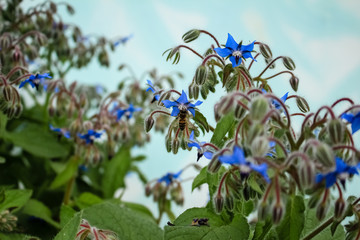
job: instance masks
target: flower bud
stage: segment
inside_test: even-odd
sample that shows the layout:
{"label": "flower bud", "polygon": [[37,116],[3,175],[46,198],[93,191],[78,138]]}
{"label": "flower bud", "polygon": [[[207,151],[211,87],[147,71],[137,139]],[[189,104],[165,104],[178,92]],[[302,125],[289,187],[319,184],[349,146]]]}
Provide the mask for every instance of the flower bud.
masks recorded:
{"label": "flower bud", "polygon": [[247,139],[248,144],[252,144],[252,143],[256,137],[264,135],[264,126],[261,124],[253,124],[248,131],[246,141]]}
{"label": "flower bud", "polygon": [[13,95],[13,90],[17,91],[10,85],[5,85],[3,89],[3,96],[6,101],[10,101],[12,99]]}
{"label": "flower bud", "polygon": [[297,96],[296,99],[296,103],[298,107],[301,112],[305,113],[310,111],[310,108],[306,100],[302,97]]}
{"label": "flower bud", "polygon": [[320,200],[321,194],[321,192],[319,191],[314,194],[312,195],[311,196],[308,202],[308,207],[311,209],[316,207]]}
{"label": "flower bud", "polygon": [[268,204],[264,201],[260,201],[262,202],[259,204],[257,211],[258,209],[258,218],[261,222],[261,220],[265,220],[269,212],[269,208]]}
{"label": "flower bud", "polygon": [[331,147],[324,143],[320,144],[319,145],[316,149],[315,156],[316,160],[318,160],[324,167],[329,168],[333,168],[335,164],[335,160],[334,162],[335,156],[333,150],[332,151]]}
{"label": "flower bud", "polygon": [[338,219],[342,219],[340,218],[343,216],[346,209],[346,203],[342,197],[336,200],[338,201],[335,202],[334,217]]}
{"label": "flower bud", "polygon": [[180,141],[180,147],[184,150],[185,150],[189,147],[188,146],[187,142],[183,136]]}
{"label": "flower bud", "polygon": [[215,209],[216,213],[220,214],[222,211],[224,204],[224,198],[220,195],[222,194],[217,194],[214,199]]}
{"label": "flower bud", "polygon": [[194,84],[193,89],[193,97],[194,99],[198,99],[200,90],[199,86]]}
{"label": "flower bud", "polygon": [[237,119],[241,119],[245,113],[247,111],[240,105],[236,105],[235,110],[235,116]]}
{"label": "flower bud", "polygon": [[272,52],[268,45],[266,44],[261,43],[259,47],[260,49],[261,54],[263,55],[265,59],[272,58]]}
{"label": "flower bud", "polygon": [[296,67],[294,62],[293,61],[290,57],[283,57],[282,60],[283,58],[283,63],[284,65],[287,69],[292,71],[295,70],[295,66]]}
{"label": "flower bud", "polygon": [[147,197],[150,196],[153,190],[149,184],[148,183],[145,187],[145,194]]}
{"label": "flower bud", "polygon": [[14,116],[15,118],[19,118],[20,117],[23,110],[23,107],[21,103],[17,103],[14,107]]}
{"label": "flower bud", "polygon": [[174,140],[173,138],[172,145],[172,150],[173,154],[177,154],[179,147],[180,143],[178,139],[179,138],[175,138]]}
{"label": "flower bud", "polygon": [[149,132],[152,128],[155,122],[152,116],[151,115],[149,116],[145,119],[145,128],[146,132]]}
{"label": "flower bud", "polygon": [[202,65],[201,65],[196,69],[195,78],[195,83],[198,85],[203,85],[205,83],[207,76],[207,70],[206,66]]}
{"label": "flower bud", "polygon": [[214,116],[215,114],[214,118],[215,116],[215,121],[218,122],[221,118],[222,115],[220,113],[220,108],[219,104],[215,104],[214,107]]}
{"label": "flower bud", "polygon": [[80,102],[79,100],[80,106],[80,107],[84,108],[85,107],[87,103],[87,99],[85,94],[83,92],[80,96]]}
{"label": "flower bud", "polygon": [[188,93],[189,98],[194,98],[194,91],[193,86],[194,88],[195,84],[193,81],[189,86],[188,89],[188,91],[189,95]]}
{"label": "flower bud", "polygon": [[0,111],[5,112],[5,111],[8,107],[9,106],[9,102],[5,100],[3,96],[1,94],[0,96]]}
{"label": "flower bud", "polygon": [[328,209],[328,206],[327,201],[324,203],[319,204],[316,210],[316,216],[319,221],[322,221],[325,217],[327,213]]}
{"label": "flower bud", "polygon": [[333,144],[334,143],[341,143],[344,138],[345,127],[343,123],[338,119],[332,119],[328,124],[328,129],[329,137]]}
{"label": "flower bud", "polygon": [[299,78],[294,75],[293,74],[289,81],[292,88],[295,92],[298,90],[299,80]]}
{"label": "flower bud", "polygon": [[203,99],[206,99],[209,92],[209,89],[206,83],[204,86],[203,84],[200,90],[200,93]]}
{"label": "flower bud", "polygon": [[234,200],[233,196],[232,196],[229,194],[227,194],[225,198],[225,205],[228,210],[232,211],[234,208]]}
{"label": "flower bud", "polygon": [[185,33],[182,37],[183,41],[186,43],[188,43],[195,40],[199,37],[200,33],[200,31],[196,29],[193,29]]}
{"label": "flower bud", "polygon": [[171,94],[169,92],[165,92],[161,94],[159,98],[158,105],[162,105],[163,104],[162,101],[164,100],[168,100],[170,98]]}
{"label": "flower bud", "polygon": [[264,98],[264,97],[260,96],[258,97],[252,101],[251,107],[250,110],[250,115],[253,120],[256,120],[261,121],[268,111],[269,105],[268,101]]}
{"label": "flower bud", "polygon": [[313,186],[315,178],[315,168],[312,162],[303,162],[305,163],[301,163],[301,165],[299,168],[299,177],[301,185],[304,189],[309,187]]}
{"label": "flower bud", "polygon": [[284,210],[283,204],[282,203],[278,203],[273,206],[272,213],[272,217],[274,224],[278,224],[281,220],[283,216]]}
{"label": "flower bud", "polygon": [[172,147],[171,140],[167,134],[165,138],[165,143],[167,152],[171,152]]}
{"label": "flower bud", "polygon": [[269,148],[269,142],[267,138],[263,136],[257,136],[259,137],[255,137],[254,141],[251,142],[251,151],[253,156],[256,157],[263,157],[267,152],[268,154]]}
{"label": "flower bud", "polygon": [[11,106],[5,110],[7,112],[4,112],[7,116],[9,119],[13,118],[15,113],[15,109],[14,106]]}
{"label": "flower bud", "polygon": [[208,165],[208,169],[207,167],[208,172],[212,173],[216,173],[220,168],[222,164],[221,163],[218,159],[219,155],[219,153],[215,153],[217,154],[214,154],[209,164]]}
{"label": "flower bud", "polygon": [[42,33],[38,33],[35,38],[37,42],[38,42],[40,46],[44,46],[45,45],[47,41],[47,37],[43,34]]}
{"label": "flower bud", "polygon": [[[271,63],[270,62],[274,59],[270,58],[265,58],[265,62],[267,65]],[[272,66],[269,66],[269,69],[274,69],[276,65],[275,66],[275,62],[270,65]]]}

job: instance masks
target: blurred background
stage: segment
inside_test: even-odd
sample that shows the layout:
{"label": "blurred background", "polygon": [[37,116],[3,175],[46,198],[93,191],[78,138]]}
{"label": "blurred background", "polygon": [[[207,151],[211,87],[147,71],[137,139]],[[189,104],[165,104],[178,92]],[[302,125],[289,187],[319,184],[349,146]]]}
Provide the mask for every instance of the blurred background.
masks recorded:
{"label": "blurred background", "polygon": [[[123,45],[119,45],[111,55],[110,68],[101,68],[95,60],[87,67],[80,70],[72,70],[67,77],[67,81],[78,81],[90,84],[100,84],[111,91],[116,89],[121,79],[131,75],[125,70],[118,72],[117,67],[124,62],[131,67],[139,78],[143,72],[156,68],[162,74],[178,71],[184,75],[184,79],[176,82],[176,90],[187,89],[200,62],[198,57],[182,48],[180,63],[173,65],[161,54],[166,50],[182,43],[182,35],[189,30],[195,28],[207,30],[218,38],[220,44],[225,44],[229,32],[236,41],[247,44],[255,40],[267,43],[271,48],[274,56],[284,55],[292,58],[296,64],[295,74],[300,80],[298,94],[306,98],[314,111],[322,105],[331,105],[335,100],[345,96],[351,97],[355,102],[360,103],[360,12],[360,1],[356,0],[280,0],[276,1],[260,0],[256,1],[234,0],[223,1],[205,0],[192,1],[188,0],[177,1],[173,0],[130,1],[120,0],[66,0],[76,11],[74,16],[68,15],[64,9],[59,9],[64,22],[72,22],[78,24],[85,35],[89,34],[102,35],[110,39],[116,39],[120,37],[133,36]],[[143,148],[134,150],[139,153],[148,155],[148,159],[139,165],[149,180],[160,177],[169,172],[176,172],[188,164],[196,161],[196,151],[181,151],[176,155],[167,152],[165,148],[164,135],[151,132],[152,141]],[[157,207],[152,202],[152,198],[145,198],[144,187],[134,174],[127,177],[127,189],[123,197],[124,200],[137,202],[147,205],[157,216]],[[185,195],[185,202],[183,208],[175,208],[175,213],[179,214],[186,208],[205,205],[209,199],[206,185],[199,191],[191,192],[191,180],[183,184]],[[217,93],[205,101],[199,108],[214,126],[213,106],[219,99],[223,92],[219,87]],[[270,84],[276,94],[281,96],[288,91],[293,94],[287,76],[271,79]],[[205,35],[201,35],[199,39],[188,44],[202,54],[214,41]],[[348,189],[348,194],[360,194],[360,177],[354,177]],[[265,65],[263,61],[258,61],[252,69],[252,73],[257,74]],[[182,176],[183,179],[196,176],[196,172],[188,171]],[[24,6],[32,6],[41,1],[24,0]],[[359,148],[360,132],[357,132],[354,136]],[[202,157],[200,164],[205,165],[207,160]],[[204,136],[202,140],[208,140],[210,136]],[[289,101],[288,106],[295,106]],[[163,223],[167,221],[165,216]]]}

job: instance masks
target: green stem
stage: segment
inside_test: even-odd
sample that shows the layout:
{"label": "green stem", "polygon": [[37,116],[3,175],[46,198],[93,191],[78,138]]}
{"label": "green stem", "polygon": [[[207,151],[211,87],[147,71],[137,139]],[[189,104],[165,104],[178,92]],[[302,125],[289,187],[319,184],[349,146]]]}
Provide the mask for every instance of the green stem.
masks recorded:
{"label": "green stem", "polygon": [[67,205],[69,204],[71,195],[72,193],[73,187],[75,180],[75,176],[73,176],[68,182],[66,188],[63,201],[64,204]]}

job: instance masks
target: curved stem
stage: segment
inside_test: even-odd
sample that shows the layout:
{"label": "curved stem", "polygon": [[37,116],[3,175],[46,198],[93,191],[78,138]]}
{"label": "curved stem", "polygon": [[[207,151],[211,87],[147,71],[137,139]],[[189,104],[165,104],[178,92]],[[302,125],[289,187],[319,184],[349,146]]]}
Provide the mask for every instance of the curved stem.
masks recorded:
{"label": "curved stem", "polygon": [[326,106],[322,106],[316,113],[314,117],[314,122],[318,121],[317,120],[317,118],[320,112],[324,109],[325,109],[329,112],[327,113],[330,113],[332,119],[335,119],[336,118],[334,113],[330,107]]}
{"label": "curved stem", "polygon": [[211,54],[207,56],[206,56],[201,65],[204,66],[205,66],[206,62],[210,59],[214,57],[215,57],[220,60],[223,65],[225,66],[225,62],[224,61],[219,55],[215,54]]}
{"label": "curved stem", "polygon": [[222,186],[229,172],[226,172],[222,177],[220,182],[217,195],[221,196],[221,192]]}
{"label": "curved stem", "polygon": [[204,147],[209,146],[213,148],[217,151],[219,150],[219,148],[213,144],[211,143],[206,143],[201,146]]}
{"label": "curved stem", "polygon": [[214,37],[216,36],[214,36],[210,33],[207,31],[203,30],[199,30],[199,32],[204,33],[208,35],[212,38],[213,38],[216,43],[219,48],[220,46],[218,40]]}
{"label": "curved stem", "polygon": [[278,139],[273,137],[269,137],[268,139],[269,141],[273,141],[277,143],[281,148],[286,158],[288,155],[288,154],[285,147],[282,142]]}
{"label": "curved stem", "polygon": [[259,75],[260,76],[255,77],[257,78],[260,78],[272,64],[279,59],[283,58],[283,56],[280,56],[271,61]]}
{"label": "curved stem", "polygon": [[255,58],[253,59],[252,60],[248,67],[248,69],[249,71],[252,65],[255,61],[256,60],[253,60],[256,59],[260,54],[261,53],[257,53],[254,57]]}
{"label": "curved stem", "polygon": [[341,115],[347,112],[357,108],[360,108],[360,105],[354,105],[350,107],[344,111],[342,111],[344,112],[340,114],[339,117],[341,117]]}
{"label": "curved stem", "polygon": [[164,114],[170,116],[171,116],[171,114],[167,112],[161,110],[157,110],[153,112],[150,114],[151,117],[155,114],[159,113]]}
{"label": "curved stem", "polygon": [[181,48],[185,48],[191,51],[202,59],[204,59],[204,57],[193,49],[185,45],[179,45],[178,48],[180,49]]}
{"label": "curved stem", "polygon": [[287,73],[291,74],[293,76],[295,75],[290,71],[283,71],[281,72],[280,72],[269,77],[263,79],[263,80],[267,80],[275,77],[282,74]]}

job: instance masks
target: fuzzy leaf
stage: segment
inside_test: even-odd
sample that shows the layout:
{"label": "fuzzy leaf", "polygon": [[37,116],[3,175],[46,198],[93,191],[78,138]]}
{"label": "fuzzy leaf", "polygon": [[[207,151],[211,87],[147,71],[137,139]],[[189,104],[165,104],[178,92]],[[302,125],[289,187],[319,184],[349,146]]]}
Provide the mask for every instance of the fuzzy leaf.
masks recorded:
{"label": "fuzzy leaf", "polygon": [[5,199],[1,202],[0,207],[0,212],[9,208],[14,208],[14,207],[18,208],[24,206],[28,200],[29,200],[32,194],[32,191],[30,190],[21,190],[17,189],[15,190],[5,190]]}
{"label": "fuzzy leaf", "polygon": [[50,186],[50,189],[55,189],[66,184],[72,177],[74,177],[78,169],[78,165],[80,161],[80,159],[79,158],[74,156],[75,157],[71,157],[67,163],[65,169],[59,173],[53,181]]}
{"label": "fuzzy leaf", "polygon": [[236,122],[233,112],[231,112],[229,113],[220,119],[220,121],[218,122],[214,131],[214,133],[211,139],[211,143],[215,144],[216,146],[221,147],[225,144],[224,139],[226,135],[232,127]]}
{"label": "fuzzy leaf", "polygon": [[197,125],[202,126],[206,129],[206,132],[209,132],[209,125],[206,119],[202,113],[196,110],[195,113],[195,115],[194,120]]}
{"label": "fuzzy leaf", "polygon": [[35,199],[30,199],[22,209],[21,212],[30,216],[36,217],[42,219],[48,223],[56,228],[60,228],[60,224],[52,219],[51,214],[51,210],[41,202]]}
{"label": "fuzzy leaf", "polygon": [[207,183],[207,166],[205,166],[205,167],[201,169],[200,173],[197,175],[193,181],[192,186],[192,191],[196,188],[200,186],[205,183]]}

